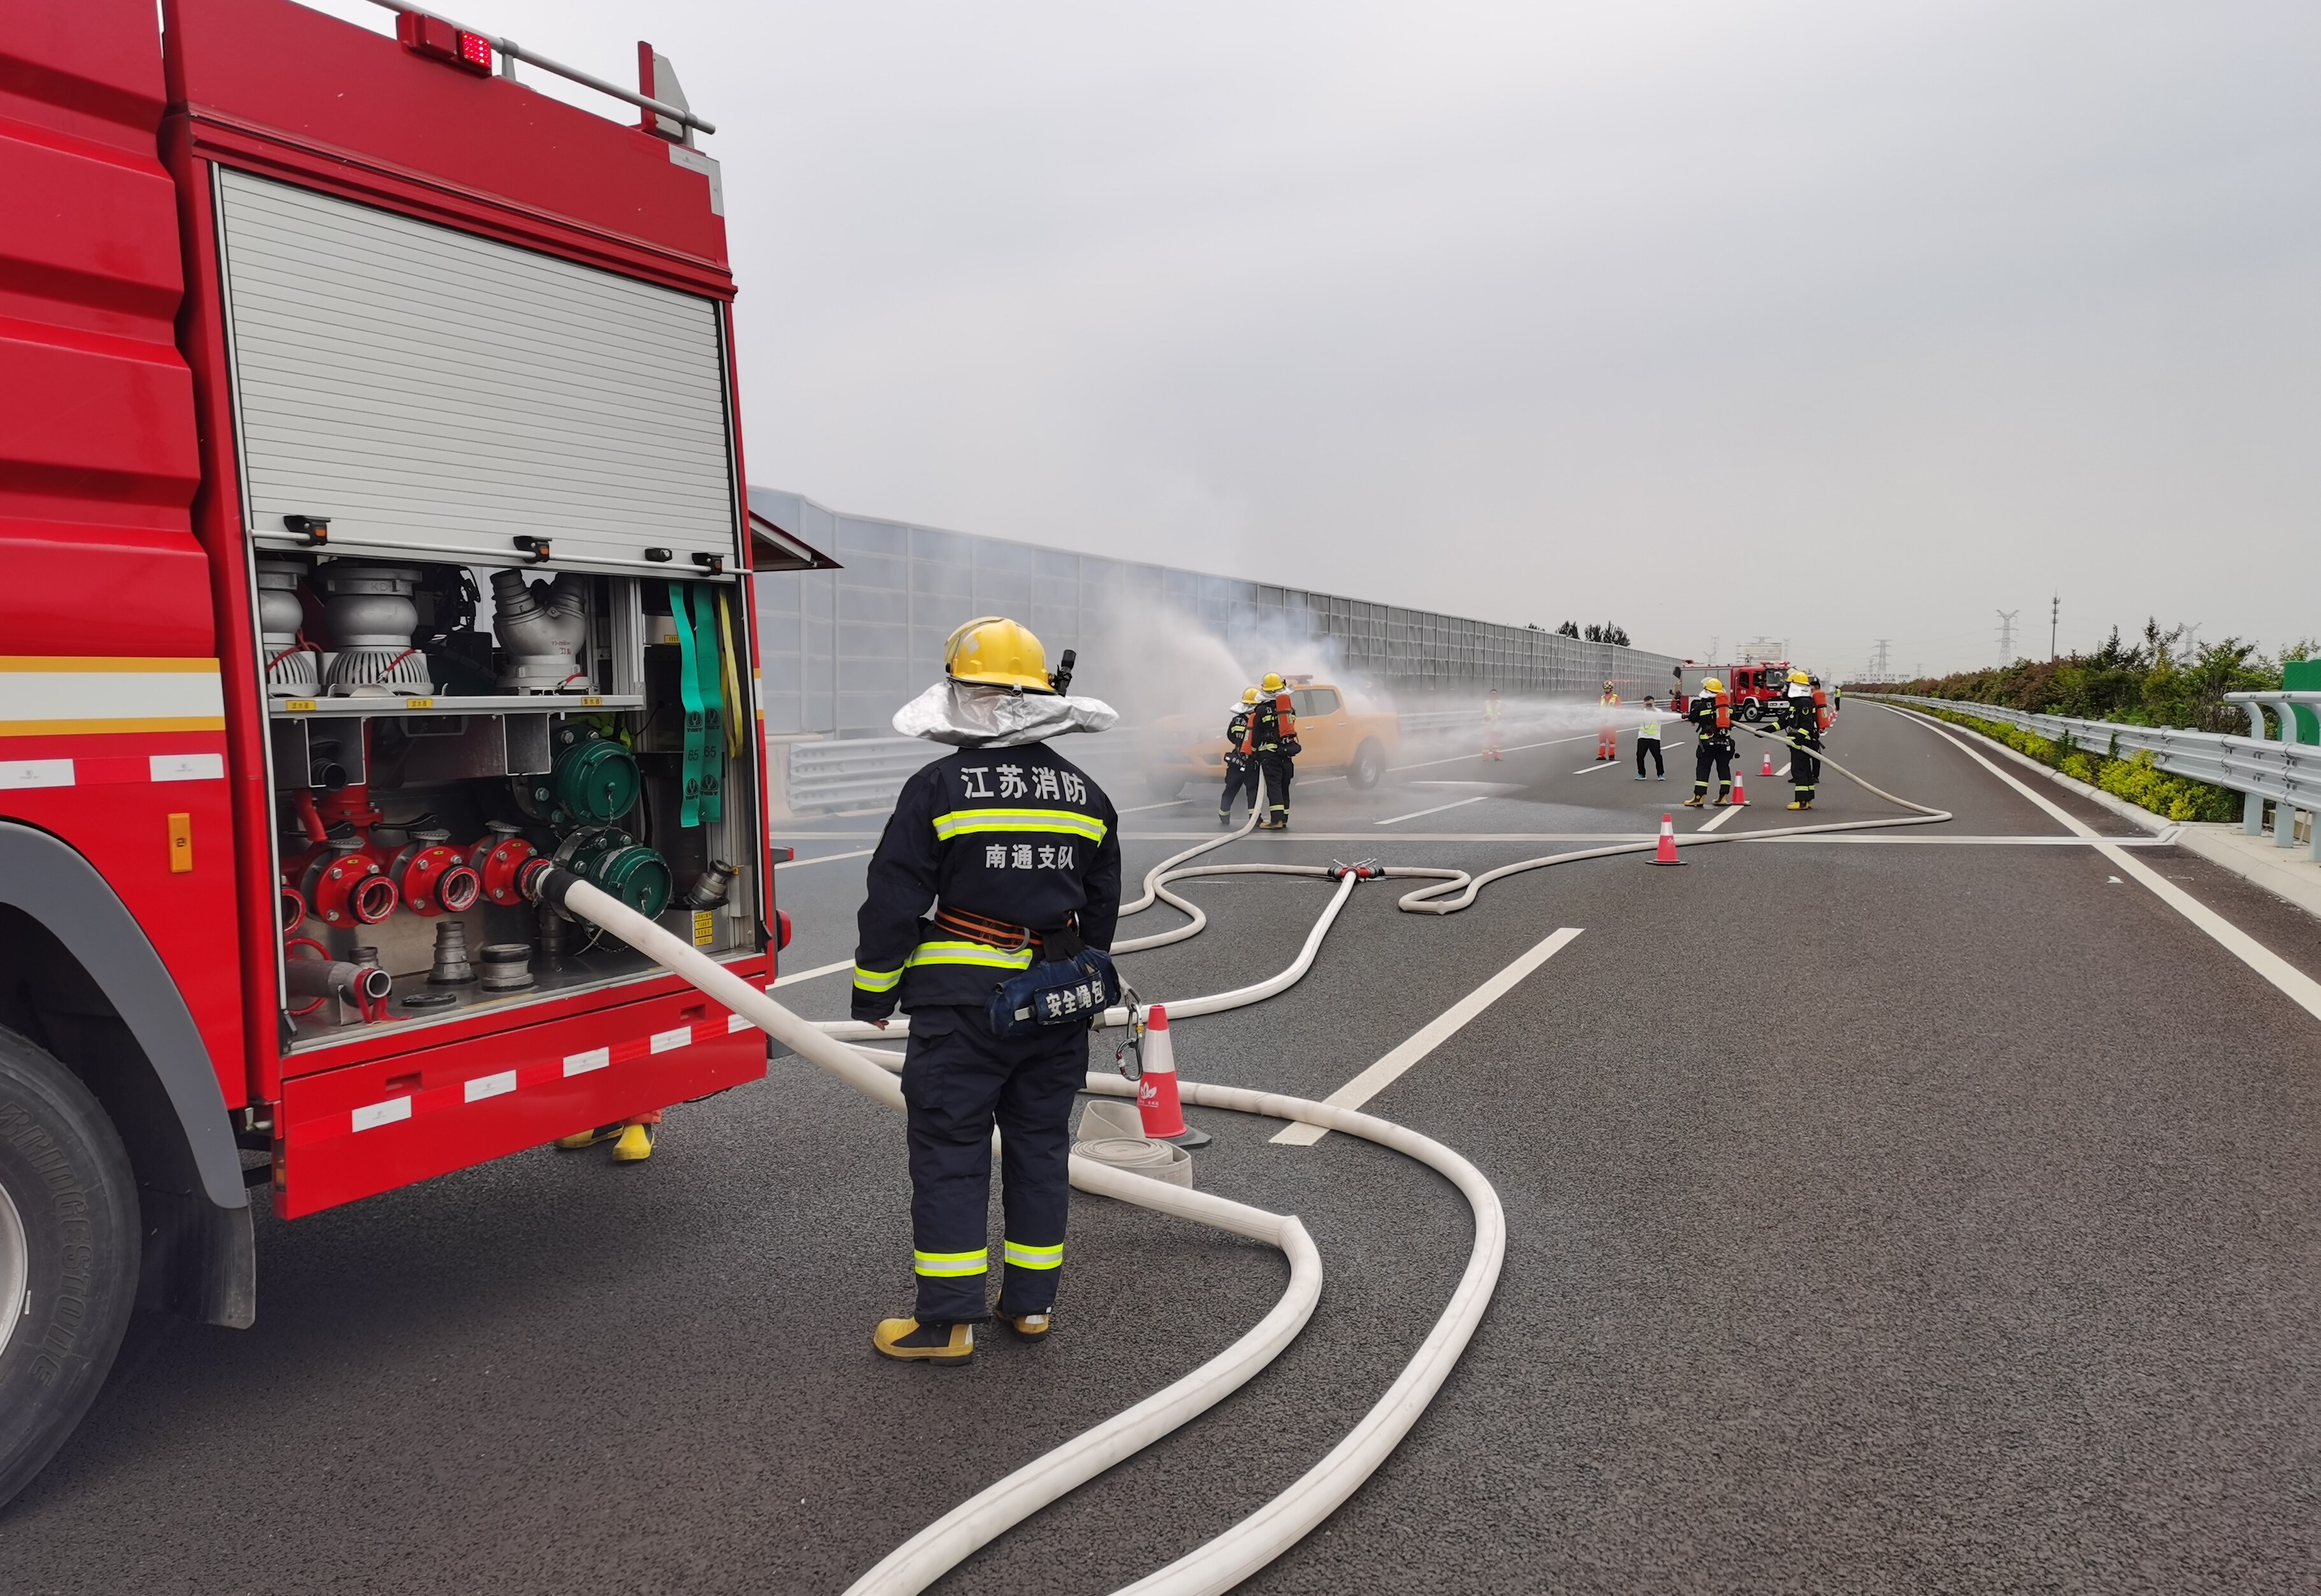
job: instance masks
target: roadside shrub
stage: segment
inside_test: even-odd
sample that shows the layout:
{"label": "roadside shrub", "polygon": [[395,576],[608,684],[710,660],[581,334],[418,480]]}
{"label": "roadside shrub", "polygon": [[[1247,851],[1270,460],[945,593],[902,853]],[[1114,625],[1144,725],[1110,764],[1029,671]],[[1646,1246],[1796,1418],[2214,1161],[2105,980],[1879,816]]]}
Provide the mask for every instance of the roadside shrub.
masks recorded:
{"label": "roadside shrub", "polygon": [[2069,737],[2059,743],[2006,722],[1989,721],[1965,713],[1919,708],[1919,712],[1989,737],[2073,778],[2175,821],[2229,821],[2239,818],[2242,799],[2237,793],[2161,771],[2148,751],[2121,760],[2077,745]]}

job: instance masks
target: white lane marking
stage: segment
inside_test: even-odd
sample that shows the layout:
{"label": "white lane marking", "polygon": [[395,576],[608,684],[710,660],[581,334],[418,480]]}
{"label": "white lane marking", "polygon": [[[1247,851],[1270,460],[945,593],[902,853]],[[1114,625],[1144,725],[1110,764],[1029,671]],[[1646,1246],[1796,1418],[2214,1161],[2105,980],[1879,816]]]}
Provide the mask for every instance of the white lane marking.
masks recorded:
{"label": "white lane marking", "polygon": [[517,1089],[516,1071],[509,1070],[470,1079],[464,1083],[463,1093],[464,1100],[470,1103],[498,1095],[512,1093]]}
{"label": "white lane marking", "polygon": [[[1430,767],[1444,764],[1461,763],[1479,759],[1479,754],[1470,754],[1388,767],[1390,773]],[[1506,748],[1502,752],[1517,752],[1584,740],[1591,740],[1594,734],[1581,734],[1539,742],[1518,745]]]}
{"label": "white lane marking", "polygon": [[849,959],[778,976],[772,984],[773,988],[779,988],[854,968],[852,961]]}
{"label": "white lane marking", "polygon": [[568,1077],[608,1067],[610,1061],[609,1047],[598,1047],[564,1056],[562,1063],[562,1074]]}
{"label": "white lane marking", "polygon": [[2116,867],[2140,883],[2314,1017],[2321,1020],[2321,984],[2121,848],[2116,840],[2104,837],[1932,721],[1907,715],[1953,745],[2078,836],[2086,839]]}
{"label": "white lane marking", "polygon": [[1486,801],[1492,794],[1479,794],[1398,816],[1377,821],[1372,824],[1381,826],[1444,812],[1475,803]]}
{"label": "white lane marking", "polygon": [[1712,832],[1729,821],[1740,813],[1746,805],[1734,804],[1727,807],[1697,829],[1696,834]]}
{"label": "white lane marking", "polygon": [[1116,810],[1116,814],[1125,814],[1142,812],[1151,810],[1179,806],[1191,801],[1180,798],[1173,800]]}
{"label": "white lane marking", "polygon": [[1776,774],[1778,777],[1786,778],[1791,775],[1793,767],[1792,763],[1785,763]]}
{"label": "white lane marking", "polygon": [[1592,766],[1572,773],[1576,775],[1584,775],[1618,766],[1623,762],[1614,759],[1600,760]]}
{"label": "white lane marking", "polygon": [[[1358,1110],[1581,934],[1581,928],[1561,928],[1521,956],[1324,1101],[1332,1105]],[[1270,1138],[1279,1145],[1311,1146],[1328,1133],[1322,1128],[1299,1121]]]}
{"label": "white lane marking", "polygon": [[774,867],[777,871],[822,863],[867,857],[876,849],[865,848],[834,854],[777,862]]}

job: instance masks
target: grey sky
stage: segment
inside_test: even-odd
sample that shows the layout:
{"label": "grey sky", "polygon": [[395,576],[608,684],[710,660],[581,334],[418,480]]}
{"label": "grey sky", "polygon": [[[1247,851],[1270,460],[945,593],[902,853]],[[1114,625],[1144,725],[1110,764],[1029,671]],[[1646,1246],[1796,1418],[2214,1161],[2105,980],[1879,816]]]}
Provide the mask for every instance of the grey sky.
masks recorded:
{"label": "grey sky", "polygon": [[[673,59],[696,105],[715,122],[735,250],[750,475],[845,509],[1412,603],[1506,621],[1619,619],[1643,645],[1688,654],[1764,633],[1828,669],[1856,671],[1880,636],[1902,669],[1981,664],[1996,655],[1995,608],[2021,609],[2025,639],[2043,652],[2049,592],[2063,592],[2065,648],[2153,612],[2267,640],[2321,631],[2321,449],[2311,443],[2321,361],[2321,8],[2309,4],[1667,3],[1624,5],[784,4],[456,0],[465,19],[625,80],[641,32]],[[385,27],[359,0],[323,6]]]}

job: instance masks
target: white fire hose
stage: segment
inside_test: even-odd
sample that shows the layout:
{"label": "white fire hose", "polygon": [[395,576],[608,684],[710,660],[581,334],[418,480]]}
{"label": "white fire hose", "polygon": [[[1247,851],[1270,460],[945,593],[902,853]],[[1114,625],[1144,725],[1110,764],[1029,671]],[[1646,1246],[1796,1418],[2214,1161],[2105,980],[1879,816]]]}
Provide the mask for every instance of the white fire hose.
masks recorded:
{"label": "white fire hose", "polygon": [[[1320,1295],[1319,1255],[1299,1220],[1073,1156],[1068,1165],[1073,1187],[1262,1240],[1284,1252],[1292,1271],[1285,1294],[1256,1326],[1220,1354],[1160,1392],[1002,1479],[913,1536],[850,1587],[847,1596],[910,1596],[1015,1524],[1205,1411],[1267,1366],[1305,1326]],[[1300,1098],[1179,1080],[1183,1102],[1307,1123],[1387,1146],[1443,1174],[1470,1202],[1475,1235],[1467,1265],[1445,1310],[1384,1396],[1324,1459],[1252,1515],[1115,1596],[1213,1596],[1233,1587],[1297,1543],[1364,1483],[1417,1420],[1456,1363],[1488,1304],[1505,1256],[1505,1218],[1494,1188],[1467,1159],[1425,1136],[1377,1117]],[[525,888],[593,922],[736,1012],[803,1057],[887,1106],[901,1109],[900,1054],[855,1044],[908,1035],[907,1020],[888,1026],[806,1020],[683,940],[569,872],[543,868]],[[1164,946],[1196,936],[1207,923],[1201,907],[1167,890],[1170,883],[1199,875],[1262,874],[1340,878],[1337,890],[1290,965],[1272,977],[1233,991],[1167,1002],[1171,1017],[1189,1018],[1249,1005],[1285,991],[1306,974],[1361,875],[1322,866],[1258,864],[1184,867],[1184,861],[1248,835],[1256,817],[1248,823],[1163,860],[1146,874],[1143,894],[1121,909],[1123,918],[1165,901],[1189,918],[1172,930],[1114,944],[1115,955]],[[1471,904],[1483,887],[1510,875],[1563,863],[1649,850],[1648,842],[1613,845],[1525,860],[1473,875],[1457,869],[1387,867],[1375,875],[1434,880],[1397,901],[1406,912],[1453,913]],[[1952,814],[1890,795],[1821,755],[1828,767],[1914,814],[1733,834],[1690,834],[1677,840],[1688,847],[1948,821]],[[1085,1087],[1091,1094],[1134,1097],[1133,1084],[1092,1071]],[[1127,1024],[1126,1010],[1107,1010],[1098,1025]]]}
{"label": "white fire hose", "polygon": [[[920,1591],[1007,1528],[1215,1405],[1271,1362],[1309,1319],[1322,1285],[1320,1256],[1298,1220],[1071,1157],[1070,1183],[1079,1189],[1212,1225],[1278,1247],[1291,1264],[1290,1283],[1273,1310],[1226,1350],[1136,1406],[1035,1460],[953,1510],[898,1547],[850,1588],[849,1596],[901,1596]],[[1415,1131],[1357,1111],[1281,1095],[1194,1083],[1179,1083],[1183,1102],[1308,1123],[1379,1143],[1428,1165],[1456,1184],[1474,1209],[1475,1234],[1469,1262],[1448,1308],[1384,1397],[1328,1455],[1262,1509],[1176,1562],[1124,1589],[1142,1596],[1193,1596],[1226,1591],[1287,1550],[1358,1489],[1411,1428],[1454,1365],[1487,1307],[1504,1257],[1504,1213],[1489,1183],[1465,1158]],[[891,1107],[903,1108],[896,1056],[846,1045],[681,939],[568,871],[545,869],[528,878],[527,890],[607,930],[860,1093]],[[1094,1094],[1133,1097],[1135,1086],[1113,1075],[1090,1073],[1086,1088]]]}

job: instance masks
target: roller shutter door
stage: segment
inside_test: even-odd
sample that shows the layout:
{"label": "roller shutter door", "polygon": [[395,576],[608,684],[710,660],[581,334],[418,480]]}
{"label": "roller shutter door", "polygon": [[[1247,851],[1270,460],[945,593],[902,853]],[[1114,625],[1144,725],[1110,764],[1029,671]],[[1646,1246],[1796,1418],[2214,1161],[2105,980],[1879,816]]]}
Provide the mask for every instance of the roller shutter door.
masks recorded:
{"label": "roller shutter door", "polygon": [[466,553],[490,564],[516,560],[518,536],[551,540],[557,563],[634,564],[648,548],[671,549],[680,567],[698,549],[736,558],[737,545],[721,320],[715,302],[223,168],[219,193],[240,439],[251,531],[278,534],[287,513],[331,516],[332,540]]}

